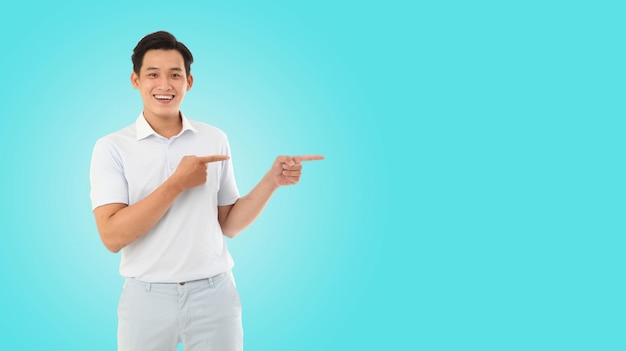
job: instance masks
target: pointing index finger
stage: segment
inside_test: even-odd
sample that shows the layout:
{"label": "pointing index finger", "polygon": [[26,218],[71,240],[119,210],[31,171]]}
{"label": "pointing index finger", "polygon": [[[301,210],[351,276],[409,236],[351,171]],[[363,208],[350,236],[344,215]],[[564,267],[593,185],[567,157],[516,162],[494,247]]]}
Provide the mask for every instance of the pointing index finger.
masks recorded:
{"label": "pointing index finger", "polygon": [[211,155],[209,156],[199,156],[198,158],[201,162],[206,164],[207,163],[222,161],[228,160],[231,157],[227,155]]}
{"label": "pointing index finger", "polygon": [[295,156],[294,155],[293,160],[297,163],[304,161],[308,161],[323,160],[325,156],[321,155],[302,155],[300,156]]}

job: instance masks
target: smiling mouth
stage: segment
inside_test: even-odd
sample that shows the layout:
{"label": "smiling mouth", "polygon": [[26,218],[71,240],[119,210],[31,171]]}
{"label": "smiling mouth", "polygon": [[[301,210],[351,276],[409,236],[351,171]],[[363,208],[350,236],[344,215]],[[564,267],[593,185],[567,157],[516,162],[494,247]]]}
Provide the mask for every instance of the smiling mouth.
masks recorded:
{"label": "smiling mouth", "polygon": [[156,94],[158,95],[153,95],[154,98],[160,101],[169,101],[173,100],[174,96],[175,95],[170,95]]}

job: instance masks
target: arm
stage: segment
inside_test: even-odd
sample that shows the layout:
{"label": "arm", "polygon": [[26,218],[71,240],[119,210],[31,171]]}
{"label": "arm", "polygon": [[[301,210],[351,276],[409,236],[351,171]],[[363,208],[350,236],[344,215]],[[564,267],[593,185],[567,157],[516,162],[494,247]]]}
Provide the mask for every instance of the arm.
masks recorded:
{"label": "arm", "polygon": [[124,247],[145,235],[150,229],[154,227],[167,211],[179,195],[187,189],[204,184],[207,176],[207,167],[206,163],[227,160],[228,156],[221,155],[200,157],[192,156],[184,156],[173,175],[150,194],[140,201],[132,205],[118,203],[103,205],[93,210],[98,230],[103,244],[112,252],[116,253]]}
{"label": "arm", "polygon": [[289,185],[294,185],[299,182],[302,171],[301,161],[322,160],[324,156],[316,155],[308,155],[306,156],[279,156],[270,169],[256,186],[245,196],[239,199],[235,204],[228,206],[222,206],[218,207],[218,220],[221,226],[223,234],[230,238],[234,237],[255,221],[267,204],[270,198],[279,187]]}

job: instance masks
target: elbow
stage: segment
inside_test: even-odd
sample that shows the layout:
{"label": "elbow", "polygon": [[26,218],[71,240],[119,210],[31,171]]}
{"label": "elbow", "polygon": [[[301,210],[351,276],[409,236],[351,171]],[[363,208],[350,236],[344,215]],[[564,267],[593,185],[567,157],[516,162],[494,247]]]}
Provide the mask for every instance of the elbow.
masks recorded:
{"label": "elbow", "polygon": [[117,254],[121,249],[122,248],[117,246],[111,245],[104,244],[108,251],[109,251],[114,254]]}
{"label": "elbow", "polygon": [[114,254],[117,254],[122,248],[121,246],[113,243],[107,242],[103,242],[103,243],[107,250]]}
{"label": "elbow", "polygon": [[230,230],[222,230],[223,235],[228,238],[231,239],[235,237],[238,233],[234,231]]}
{"label": "elbow", "polygon": [[124,247],[115,241],[110,239],[110,236],[107,236],[106,233],[100,233],[102,243],[109,252],[116,254]]}
{"label": "elbow", "polygon": [[242,231],[232,227],[221,225],[221,229],[223,236],[227,237],[227,238],[231,239],[237,236],[237,235]]}

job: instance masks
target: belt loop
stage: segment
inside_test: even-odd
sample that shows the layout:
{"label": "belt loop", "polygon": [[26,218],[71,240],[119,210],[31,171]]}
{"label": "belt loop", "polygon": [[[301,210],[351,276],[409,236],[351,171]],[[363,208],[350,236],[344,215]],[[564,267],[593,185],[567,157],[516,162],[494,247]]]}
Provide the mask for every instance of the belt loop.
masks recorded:
{"label": "belt loop", "polygon": [[213,277],[209,277],[208,279],[209,283],[209,287],[212,288],[214,287],[214,279]]}
{"label": "belt loop", "polygon": [[151,291],[151,287],[152,283],[148,282],[146,282],[144,287],[146,291],[146,292],[150,292]]}

